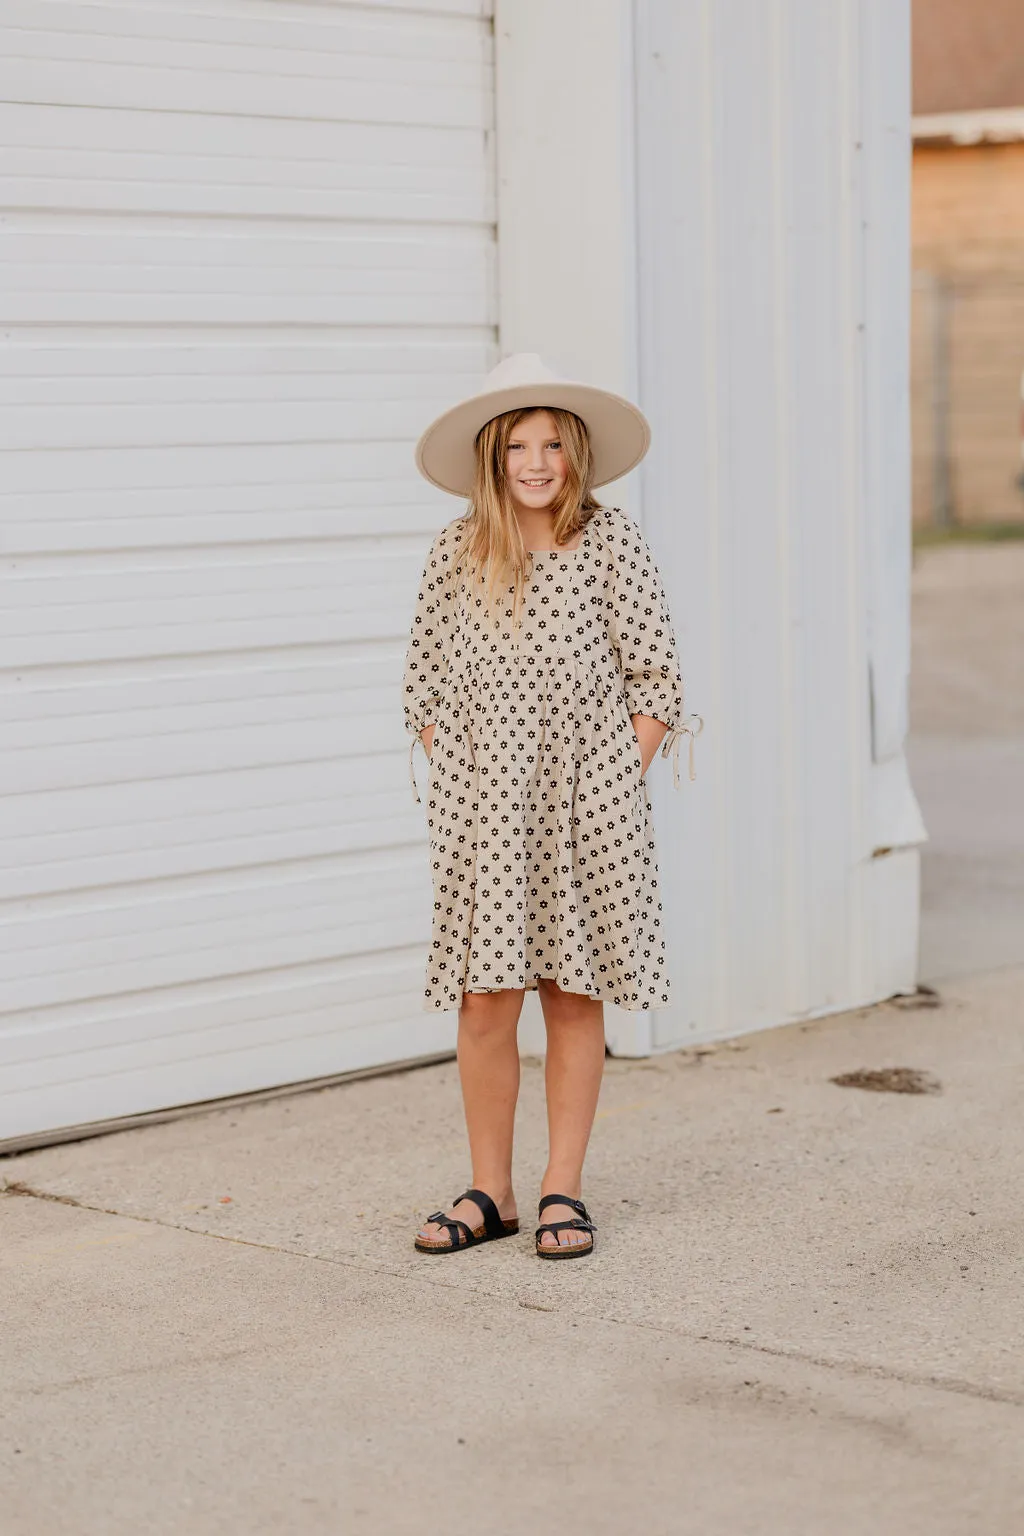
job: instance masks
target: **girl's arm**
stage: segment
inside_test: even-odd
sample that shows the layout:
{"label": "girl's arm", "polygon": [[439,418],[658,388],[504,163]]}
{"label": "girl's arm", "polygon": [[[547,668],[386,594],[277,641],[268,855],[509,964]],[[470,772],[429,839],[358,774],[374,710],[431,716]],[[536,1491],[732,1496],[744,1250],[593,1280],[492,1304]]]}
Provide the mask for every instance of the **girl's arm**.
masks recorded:
{"label": "girl's arm", "polygon": [[658,748],[669,728],[667,724],[656,718],[640,714],[632,714],[630,718],[641,751],[642,773],[646,772],[657,753]]}
{"label": "girl's arm", "polygon": [[631,519],[623,518],[627,535],[616,561],[617,575],[613,615],[613,632],[623,676],[627,708],[640,746],[643,769],[645,773],[668,729],[676,729],[683,720],[683,684],[671,617],[660,573],[643,533]]}
{"label": "girl's arm", "polygon": [[448,654],[453,622],[453,596],[451,574],[453,551],[450,531],[447,527],[436,538],[427,557],[418,592],[405,662],[403,685],[403,703],[406,729],[411,734],[420,736],[429,757],[438,705],[442,695],[448,668]]}

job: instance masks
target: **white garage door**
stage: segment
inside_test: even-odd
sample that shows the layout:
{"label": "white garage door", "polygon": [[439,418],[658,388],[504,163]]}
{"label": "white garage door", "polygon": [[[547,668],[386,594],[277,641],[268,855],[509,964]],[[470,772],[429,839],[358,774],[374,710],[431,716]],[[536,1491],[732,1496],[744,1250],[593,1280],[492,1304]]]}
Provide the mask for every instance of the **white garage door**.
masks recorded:
{"label": "white garage door", "polygon": [[452,1020],[420,1011],[429,904],[422,813],[409,796],[398,688],[405,633],[424,548],[450,508],[425,490],[412,468],[411,440],[432,409],[467,389],[494,358],[491,20],[487,0],[407,0],[359,5],[278,0],[0,1],[0,190],[0,503],[5,593],[0,644],[0,964],[0,1144],[45,1131],[431,1053],[451,1041]]}

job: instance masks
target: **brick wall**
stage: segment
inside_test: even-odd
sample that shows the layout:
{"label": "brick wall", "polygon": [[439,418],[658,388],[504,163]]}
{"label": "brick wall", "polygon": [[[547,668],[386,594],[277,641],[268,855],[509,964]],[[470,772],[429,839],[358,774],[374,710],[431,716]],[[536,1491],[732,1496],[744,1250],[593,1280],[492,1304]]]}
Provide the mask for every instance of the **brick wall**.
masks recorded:
{"label": "brick wall", "polygon": [[912,419],[914,463],[914,520],[918,525],[932,520],[939,475],[936,471],[937,444],[944,436],[946,473],[953,516],[962,523],[1024,521],[1024,494],[1015,481],[1021,470],[1021,374],[1024,369],[1024,143],[967,147],[917,147],[914,156],[913,197]]}

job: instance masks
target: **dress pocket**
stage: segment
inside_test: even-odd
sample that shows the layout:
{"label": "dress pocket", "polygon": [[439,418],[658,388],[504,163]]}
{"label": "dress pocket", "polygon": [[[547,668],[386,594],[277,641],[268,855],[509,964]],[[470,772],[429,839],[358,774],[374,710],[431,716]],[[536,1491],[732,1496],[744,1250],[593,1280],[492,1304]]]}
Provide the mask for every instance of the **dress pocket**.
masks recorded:
{"label": "dress pocket", "polygon": [[427,758],[427,772],[428,784],[432,781],[437,766],[439,747],[443,746],[443,735],[442,710],[439,709],[435,715],[434,728],[429,754],[424,745],[424,754]]}
{"label": "dress pocket", "polygon": [[626,733],[638,780],[643,781],[643,764],[640,744],[631,720],[627,714],[624,721],[624,728]]}

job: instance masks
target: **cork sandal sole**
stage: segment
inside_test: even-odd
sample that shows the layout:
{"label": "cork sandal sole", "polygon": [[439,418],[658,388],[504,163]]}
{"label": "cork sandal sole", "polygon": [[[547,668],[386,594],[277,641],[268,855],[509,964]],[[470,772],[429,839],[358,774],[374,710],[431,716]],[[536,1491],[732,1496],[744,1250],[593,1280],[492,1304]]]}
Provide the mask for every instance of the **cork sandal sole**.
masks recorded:
{"label": "cork sandal sole", "polygon": [[439,1236],[438,1240],[415,1238],[414,1247],[419,1252],[429,1254],[453,1254],[489,1242],[516,1235],[521,1231],[518,1218],[504,1220],[491,1198],[483,1192],[475,1189],[469,1189],[452,1202],[454,1208],[466,1198],[475,1202],[484,1216],[484,1224],[474,1229],[458,1218],[445,1216],[444,1211],[435,1212],[426,1219],[431,1222],[435,1222],[447,1229],[447,1240]]}

